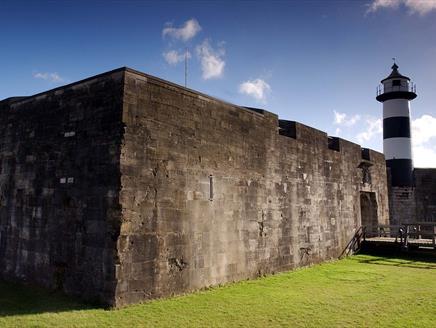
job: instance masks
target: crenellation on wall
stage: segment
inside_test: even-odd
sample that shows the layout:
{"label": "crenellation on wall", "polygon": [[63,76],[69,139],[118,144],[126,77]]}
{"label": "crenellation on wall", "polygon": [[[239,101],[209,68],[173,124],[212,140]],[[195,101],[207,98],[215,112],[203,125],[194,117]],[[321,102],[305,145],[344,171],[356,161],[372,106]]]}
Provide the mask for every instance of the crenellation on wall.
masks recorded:
{"label": "crenellation on wall", "polygon": [[328,145],[327,143],[328,148],[332,150],[337,151],[338,151],[339,153],[341,144],[340,142],[340,138],[336,137],[334,137],[328,136]]}
{"label": "crenellation on wall", "polygon": [[296,131],[296,123],[298,122],[293,121],[283,120],[279,120],[279,134],[290,138],[296,139],[297,136]]}

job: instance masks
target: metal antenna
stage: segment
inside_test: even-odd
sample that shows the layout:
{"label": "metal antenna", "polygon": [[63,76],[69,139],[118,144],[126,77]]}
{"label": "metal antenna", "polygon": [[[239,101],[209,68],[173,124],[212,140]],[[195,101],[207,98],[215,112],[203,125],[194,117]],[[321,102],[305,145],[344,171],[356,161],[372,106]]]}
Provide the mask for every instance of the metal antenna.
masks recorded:
{"label": "metal antenna", "polygon": [[396,63],[396,58],[394,56],[392,59],[394,63],[395,65]]}
{"label": "metal antenna", "polygon": [[187,79],[188,71],[187,73],[188,69],[188,49],[186,46],[185,53],[185,87],[187,87]]}

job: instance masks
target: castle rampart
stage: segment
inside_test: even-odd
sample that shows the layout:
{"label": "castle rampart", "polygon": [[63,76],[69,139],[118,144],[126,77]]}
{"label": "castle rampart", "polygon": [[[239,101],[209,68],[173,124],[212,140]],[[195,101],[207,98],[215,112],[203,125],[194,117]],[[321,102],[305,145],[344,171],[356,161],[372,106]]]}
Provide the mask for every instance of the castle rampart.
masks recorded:
{"label": "castle rampart", "polygon": [[326,133],[296,122],[279,120],[277,116],[267,111],[236,106],[127,68],[123,68],[28,98],[0,102],[1,140],[0,276],[7,279],[20,279],[62,289],[68,293],[97,299],[106,304],[118,306],[294,268],[338,257],[359,226],[388,223],[389,216],[385,160],[384,155],[339,138],[329,138]]}

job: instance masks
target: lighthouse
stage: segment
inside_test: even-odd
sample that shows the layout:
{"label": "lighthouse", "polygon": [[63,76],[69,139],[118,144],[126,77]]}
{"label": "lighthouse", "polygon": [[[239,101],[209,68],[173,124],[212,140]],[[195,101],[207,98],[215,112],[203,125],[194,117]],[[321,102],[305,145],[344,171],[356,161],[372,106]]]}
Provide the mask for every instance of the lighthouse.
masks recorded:
{"label": "lighthouse", "polygon": [[391,74],[381,81],[381,85],[377,89],[377,95],[376,99],[383,104],[383,150],[386,162],[386,166],[390,168],[391,176],[391,185],[394,187],[413,187],[413,166],[411,144],[410,104],[410,101],[416,98],[416,86],[411,82],[410,78],[401,74],[398,70],[398,65],[394,63]]}

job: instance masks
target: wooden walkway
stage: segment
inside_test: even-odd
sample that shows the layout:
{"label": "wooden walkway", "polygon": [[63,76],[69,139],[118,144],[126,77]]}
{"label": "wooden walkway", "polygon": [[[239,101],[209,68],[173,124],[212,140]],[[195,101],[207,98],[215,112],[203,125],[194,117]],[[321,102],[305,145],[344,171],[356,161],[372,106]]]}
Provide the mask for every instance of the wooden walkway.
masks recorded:
{"label": "wooden walkway", "polygon": [[[372,237],[368,238],[365,238],[365,242],[370,244],[372,243],[381,245],[384,244],[398,244],[398,247],[402,245],[400,238],[388,237]],[[432,239],[417,239],[409,238],[408,241],[408,246],[425,247],[435,247],[435,246]]]}
{"label": "wooden walkway", "polygon": [[410,249],[425,249],[436,250],[436,223],[423,222],[425,223],[404,224],[399,226],[392,226],[380,225],[371,231],[365,228],[365,233],[363,237],[363,243],[369,246],[382,247],[390,248],[395,247],[407,250]]}
{"label": "wooden walkway", "polygon": [[360,251],[382,252],[387,251],[387,252],[398,251],[429,253],[436,255],[436,223],[426,223],[405,224],[396,226],[382,225],[371,227],[362,226],[358,228],[353,237],[349,242],[339,257],[342,258]]}

